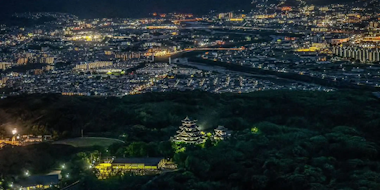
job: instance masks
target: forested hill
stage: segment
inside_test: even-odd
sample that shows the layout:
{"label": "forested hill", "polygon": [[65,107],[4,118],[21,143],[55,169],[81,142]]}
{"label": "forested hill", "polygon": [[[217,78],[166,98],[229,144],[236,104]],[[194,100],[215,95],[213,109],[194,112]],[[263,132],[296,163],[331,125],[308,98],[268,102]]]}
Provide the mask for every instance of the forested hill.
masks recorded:
{"label": "forested hill", "polygon": [[[64,12],[74,14],[78,16],[87,18],[92,17],[141,17],[146,16],[150,13],[155,12],[185,12],[197,14],[203,14],[207,13],[211,10],[224,11],[229,11],[242,9],[249,10],[253,8],[251,4],[252,0],[0,0],[0,15],[12,14],[15,12]],[[351,2],[353,0],[306,0],[306,2],[317,4],[325,4]],[[278,0],[270,0],[277,4]]]}
{"label": "forested hill", "polygon": [[[10,176],[23,173],[26,167],[35,173],[46,171],[63,162],[71,162],[70,177],[82,180],[83,184],[81,189],[102,190],[134,189],[149,190],[166,190],[170,189],[183,190],[244,190],[248,189],[261,190],[353,190],[360,189],[365,190],[379,189],[380,167],[379,157],[380,133],[380,101],[370,93],[357,91],[319,92],[297,91],[268,91],[245,94],[212,94],[205,92],[192,91],[184,92],[150,93],[120,98],[74,97],[55,95],[25,95],[0,100],[0,124],[4,134],[9,136],[9,130],[16,126],[21,133],[47,134],[51,132],[61,138],[80,135],[80,129],[84,129],[86,136],[105,136],[122,138],[126,143],[112,145],[106,149],[101,147],[93,147],[97,151],[89,150],[79,150],[45,143],[21,147],[8,147],[0,151],[0,176]],[[97,180],[83,160],[100,151],[102,155],[122,157],[163,156],[173,158],[180,170],[156,176],[132,176],[126,175],[106,180]],[[197,120],[201,130],[211,131],[218,125],[223,125],[233,131],[231,138],[221,142],[208,140],[203,145],[184,145],[168,142],[169,138],[175,134],[183,118],[187,115]]]}
{"label": "forested hill", "polygon": [[[348,126],[356,128],[369,138],[378,139],[380,132],[377,128],[380,124],[380,102],[370,93],[364,93],[352,91],[342,91],[327,93],[323,92],[269,91],[246,94],[211,94],[204,92],[193,91],[189,92],[151,93],[120,98],[75,97],[56,95],[30,95],[11,97],[0,101],[0,124],[7,127],[16,126],[33,133],[51,133],[55,131],[62,137],[79,136],[81,128],[87,133],[117,137],[120,131],[133,130],[133,126],[139,125],[161,140],[166,140],[174,134],[181,120],[188,115],[199,120],[199,124],[205,129],[212,129],[219,125],[223,125],[234,130],[243,130],[249,128],[255,123],[267,121],[280,125],[295,127],[321,130],[328,129],[338,126]],[[143,138],[149,139],[149,135]],[[109,134],[104,134],[105,130]]]}

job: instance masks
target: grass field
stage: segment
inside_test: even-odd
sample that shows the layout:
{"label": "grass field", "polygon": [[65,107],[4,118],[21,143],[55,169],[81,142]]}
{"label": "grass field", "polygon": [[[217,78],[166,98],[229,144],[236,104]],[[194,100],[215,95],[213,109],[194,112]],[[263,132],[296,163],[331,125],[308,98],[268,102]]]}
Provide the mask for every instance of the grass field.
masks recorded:
{"label": "grass field", "polygon": [[78,138],[75,138],[62,140],[54,142],[53,144],[60,144],[69,145],[75,147],[83,147],[100,146],[107,147],[115,143],[124,143],[123,141],[116,139],[100,137],[82,137]]}

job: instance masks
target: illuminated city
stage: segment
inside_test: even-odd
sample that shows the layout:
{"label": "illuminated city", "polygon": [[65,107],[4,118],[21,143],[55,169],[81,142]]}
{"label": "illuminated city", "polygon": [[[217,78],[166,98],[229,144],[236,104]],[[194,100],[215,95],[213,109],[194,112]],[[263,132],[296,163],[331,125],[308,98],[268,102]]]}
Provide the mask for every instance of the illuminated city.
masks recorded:
{"label": "illuminated city", "polygon": [[380,2],[376,0],[197,0],[190,1],[178,0],[137,1],[127,0],[38,0],[0,0],[0,125],[0,190],[60,189],[65,190],[122,190],[126,189],[147,190],[233,190],[328,190],[371,190],[380,189],[379,135],[380,113]]}

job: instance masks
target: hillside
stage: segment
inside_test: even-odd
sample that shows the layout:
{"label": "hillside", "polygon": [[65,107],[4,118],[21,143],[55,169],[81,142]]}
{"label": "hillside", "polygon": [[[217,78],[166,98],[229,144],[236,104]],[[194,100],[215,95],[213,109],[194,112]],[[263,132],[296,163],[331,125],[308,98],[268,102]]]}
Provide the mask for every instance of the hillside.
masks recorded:
{"label": "hillside", "polygon": [[56,132],[62,137],[75,137],[80,135],[80,129],[84,129],[85,133],[100,134],[104,136],[116,137],[117,131],[131,130],[131,126],[140,125],[145,126],[144,130],[156,129],[151,131],[151,135],[155,135],[160,140],[168,139],[170,134],[164,134],[166,129],[175,131],[181,120],[187,115],[198,119],[202,127],[206,129],[215,127],[219,125],[224,125],[234,130],[241,130],[249,127],[254,123],[267,121],[282,125],[297,127],[319,128],[321,126],[328,128],[341,125],[357,127],[375,137],[380,133],[371,127],[380,123],[379,102],[369,93],[361,93],[353,91],[341,91],[328,93],[316,92],[269,91],[246,94],[211,94],[204,92],[188,92],[151,93],[120,98],[74,97],[55,95],[30,95],[11,97],[0,101],[0,123],[7,127],[16,126],[27,131],[40,134]]}
{"label": "hillside", "polygon": [[[245,94],[211,94],[204,92],[184,92],[153,93],[117,98],[83,97],[72,97],[57,95],[25,95],[0,100],[0,120],[4,135],[9,135],[9,130],[16,126],[22,132],[39,134],[52,133],[63,139],[79,136],[81,127],[85,132],[85,136],[94,136],[113,137],[121,139],[126,143],[112,145],[108,148],[97,146],[83,149],[43,143],[37,145],[21,147],[6,147],[0,151],[0,176],[7,181],[11,176],[20,175],[27,168],[33,173],[46,172],[66,162],[68,168],[64,171],[71,174],[71,178],[63,182],[68,185],[76,180],[81,180],[81,189],[104,190],[126,189],[159,190],[175,189],[180,190],[217,190],[244,189],[267,190],[277,189],[286,190],[331,190],[378,189],[380,184],[377,180],[380,176],[379,148],[380,102],[371,93],[355,91],[321,92],[293,91],[268,91]],[[153,157],[162,156],[172,158],[178,164],[179,170],[157,176],[134,176],[126,175],[101,181],[96,180],[93,174],[88,168],[88,164],[99,155],[122,157]],[[223,125],[234,131],[230,140],[218,142],[208,140],[200,146],[171,144],[168,139],[175,134],[181,120],[187,115],[197,120],[201,130],[211,131],[218,125]]]}

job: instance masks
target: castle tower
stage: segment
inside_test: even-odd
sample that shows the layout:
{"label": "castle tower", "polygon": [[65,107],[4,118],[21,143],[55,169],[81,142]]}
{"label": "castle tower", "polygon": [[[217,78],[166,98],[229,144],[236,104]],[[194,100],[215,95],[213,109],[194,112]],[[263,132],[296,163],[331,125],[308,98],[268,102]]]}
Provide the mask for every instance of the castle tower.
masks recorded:
{"label": "castle tower", "polygon": [[177,130],[177,134],[172,138],[172,141],[177,142],[182,142],[192,144],[199,144],[204,142],[205,141],[205,137],[204,134],[202,134],[198,127],[196,123],[196,120],[191,120],[187,117],[183,120],[182,121],[182,126],[180,126],[178,132]]}
{"label": "castle tower", "polygon": [[214,129],[215,134],[214,137],[215,140],[224,140],[230,137],[231,135],[231,131],[226,128],[223,126],[218,126],[218,128]]}

